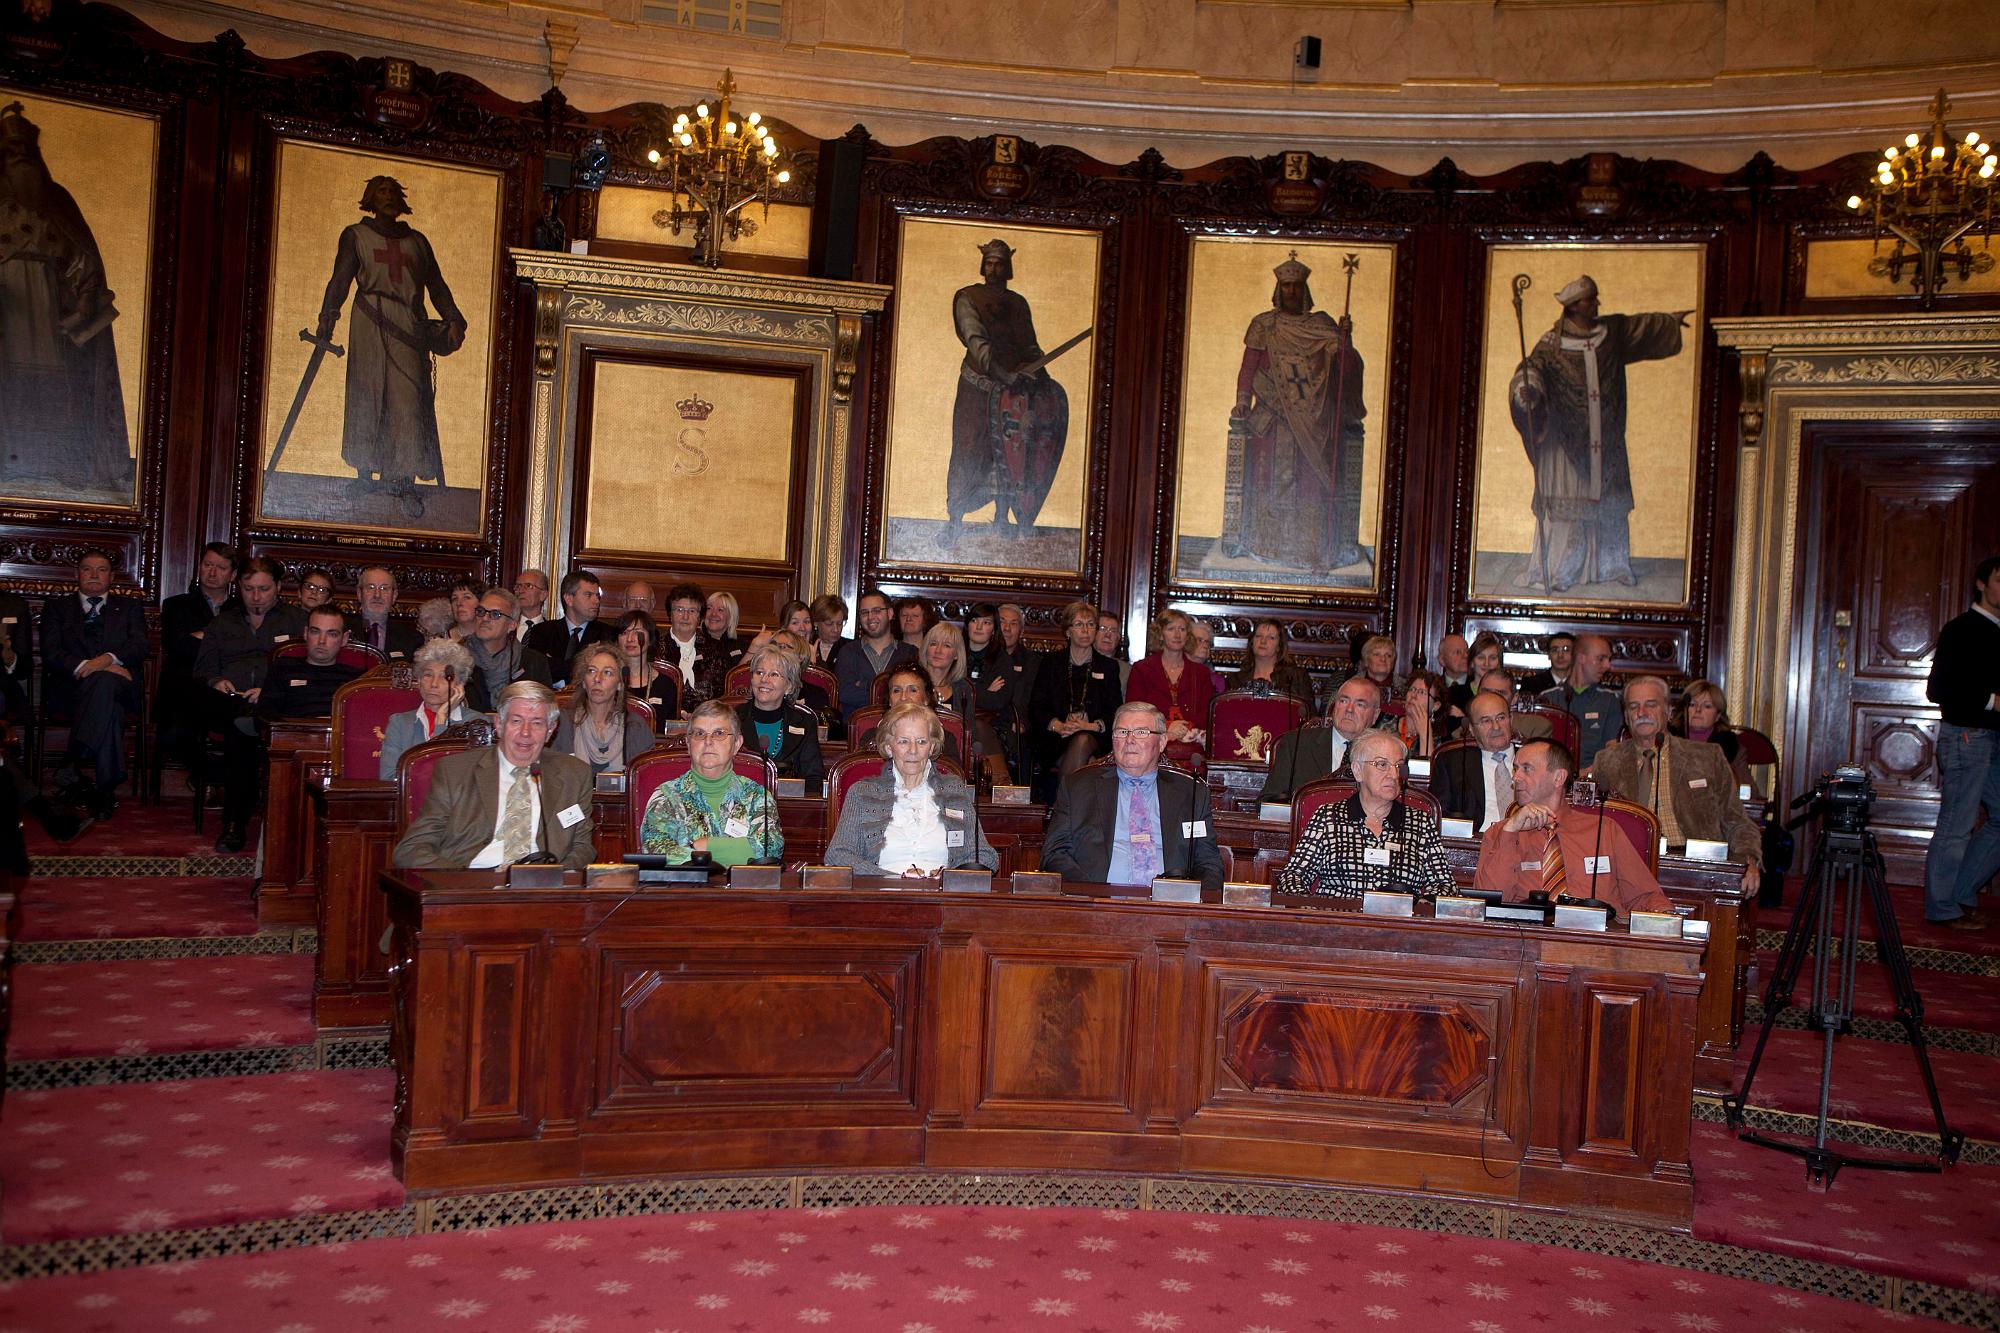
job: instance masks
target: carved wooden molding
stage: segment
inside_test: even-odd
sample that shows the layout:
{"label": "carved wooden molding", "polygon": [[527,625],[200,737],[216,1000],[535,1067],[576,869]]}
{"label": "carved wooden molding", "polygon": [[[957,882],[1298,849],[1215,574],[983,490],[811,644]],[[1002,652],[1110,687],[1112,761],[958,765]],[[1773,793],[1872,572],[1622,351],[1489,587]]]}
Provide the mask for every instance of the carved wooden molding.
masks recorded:
{"label": "carved wooden molding", "polygon": [[[572,292],[596,290],[679,297],[709,305],[819,309],[838,314],[864,315],[881,310],[891,291],[888,286],[799,276],[711,269],[688,265],[516,249],[510,251],[518,276],[542,287],[560,287]],[[590,318],[566,311],[566,318]]]}

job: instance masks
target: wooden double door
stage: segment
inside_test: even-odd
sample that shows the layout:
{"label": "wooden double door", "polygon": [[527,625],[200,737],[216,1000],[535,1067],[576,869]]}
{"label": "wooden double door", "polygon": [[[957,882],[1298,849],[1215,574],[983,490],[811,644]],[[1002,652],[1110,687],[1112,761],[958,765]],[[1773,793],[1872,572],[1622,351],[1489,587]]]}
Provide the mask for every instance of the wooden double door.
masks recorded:
{"label": "wooden double door", "polygon": [[1787,796],[1797,796],[1836,766],[1853,762],[1868,771],[1877,794],[1871,817],[1892,883],[1921,883],[1924,857],[1938,809],[1937,709],[1925,696],[1934,650],[1942,625],[1969,607],[1974,565],[2000,549],[2000,422],[1825,422],[1807,428],[1802,441],[1804,454],[1798,544],[1801,585],[1792,648],[1793,671],[1785,741]]}

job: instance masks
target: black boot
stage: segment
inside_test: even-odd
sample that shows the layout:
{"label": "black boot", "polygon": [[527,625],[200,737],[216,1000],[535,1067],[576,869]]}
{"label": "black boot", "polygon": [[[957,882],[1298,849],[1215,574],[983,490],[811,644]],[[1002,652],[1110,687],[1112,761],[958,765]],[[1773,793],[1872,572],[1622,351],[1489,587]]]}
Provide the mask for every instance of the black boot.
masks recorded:
{"label": "black boot", "polygon": [[78,813],[69,807],[53,803],[45,796],[36,796],[23,803],[23,809],[37,820],[50,837],[59,843],[71,842],[91,821],[88,816],[79,817]]}
{"label": "black boot", "polygon": [[247,841],[247,829],[241,821],[225,821],[221,832],[215,844],[215,851],[224,854],[234,854],[243,851]]}

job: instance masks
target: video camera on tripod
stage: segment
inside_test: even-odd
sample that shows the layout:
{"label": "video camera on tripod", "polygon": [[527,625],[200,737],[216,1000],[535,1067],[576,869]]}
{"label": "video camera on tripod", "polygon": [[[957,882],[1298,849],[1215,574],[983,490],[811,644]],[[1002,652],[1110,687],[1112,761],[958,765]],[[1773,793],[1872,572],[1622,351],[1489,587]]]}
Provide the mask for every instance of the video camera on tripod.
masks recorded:
{"label": "video camera on tripod", "polygon": [[1865,770],[1856,765],[1842,765],[1822,775],[1815,787],[1791,803],[1790,810],[1803,812],[1785,826],[1795,830],[1817,818],[1824,819],[1826,832],[1861,834],[1867,830],[1870,810],[1874,797],[1872,782]]}

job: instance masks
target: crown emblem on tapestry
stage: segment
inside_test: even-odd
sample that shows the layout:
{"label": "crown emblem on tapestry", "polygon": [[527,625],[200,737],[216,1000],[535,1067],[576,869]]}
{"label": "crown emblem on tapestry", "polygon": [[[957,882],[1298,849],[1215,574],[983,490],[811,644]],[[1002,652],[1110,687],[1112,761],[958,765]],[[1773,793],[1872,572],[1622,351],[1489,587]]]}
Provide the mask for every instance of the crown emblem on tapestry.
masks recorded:
{"label": "crown emblem on tapestry", "polygon": [[714,404],[702,399],[698,393],[676,402],[676,406],[682,418],[691,421],[705,421],[714,409]]}

